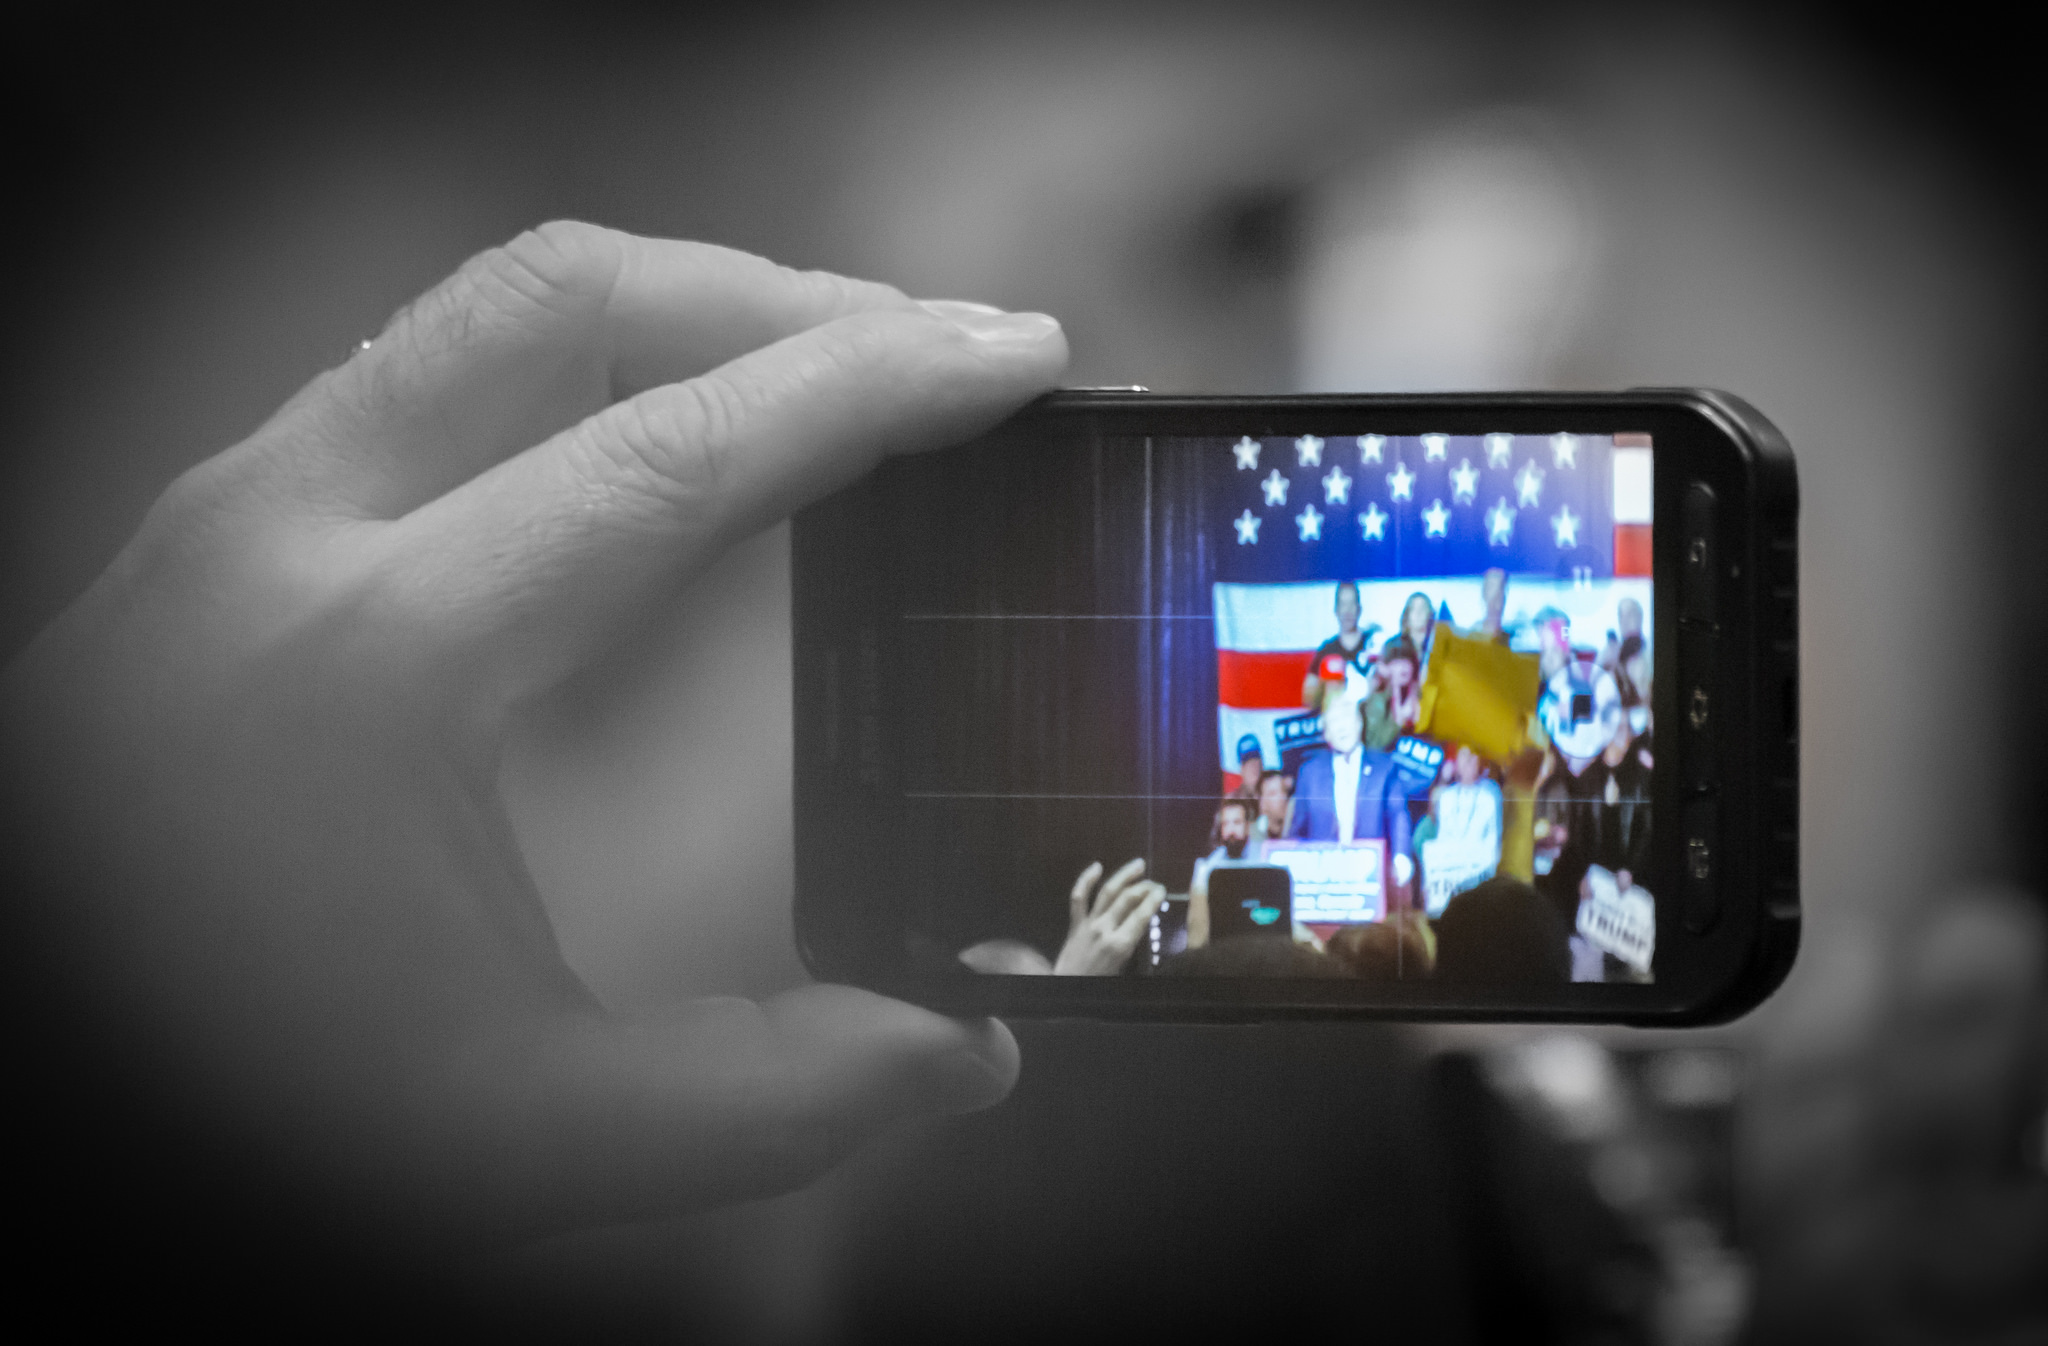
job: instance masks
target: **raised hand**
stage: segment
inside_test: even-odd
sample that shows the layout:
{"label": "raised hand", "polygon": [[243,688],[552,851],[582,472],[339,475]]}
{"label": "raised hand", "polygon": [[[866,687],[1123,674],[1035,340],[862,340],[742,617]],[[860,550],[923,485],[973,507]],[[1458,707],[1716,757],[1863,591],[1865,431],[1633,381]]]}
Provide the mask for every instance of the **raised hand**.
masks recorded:
{"label": "raised hand", "polygon": [[1092,863],[1077,877],[1070,895],[1070,929],[1053,969],[1056,975],[1113,975],[1123,970],[1164,901],[1165,889],[1156,882],[1141,879],[1146,862],[1141,858],[1129,861],[1104,882],[1101,862]]}

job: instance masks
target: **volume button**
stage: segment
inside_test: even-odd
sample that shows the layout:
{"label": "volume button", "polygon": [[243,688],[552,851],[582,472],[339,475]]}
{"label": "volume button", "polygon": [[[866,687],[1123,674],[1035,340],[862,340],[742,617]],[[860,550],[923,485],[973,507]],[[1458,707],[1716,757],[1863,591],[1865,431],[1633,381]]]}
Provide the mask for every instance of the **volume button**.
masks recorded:
{"label": "volume button", "polygon": [[1695,481],[1688,485],[1681,507],[1681,558],[1679,615],[1681,620],[1711,625],[1717,620],[1716,600],[1718,561],[1717,524],[1717,501],[1713,489],[1704,482]]}

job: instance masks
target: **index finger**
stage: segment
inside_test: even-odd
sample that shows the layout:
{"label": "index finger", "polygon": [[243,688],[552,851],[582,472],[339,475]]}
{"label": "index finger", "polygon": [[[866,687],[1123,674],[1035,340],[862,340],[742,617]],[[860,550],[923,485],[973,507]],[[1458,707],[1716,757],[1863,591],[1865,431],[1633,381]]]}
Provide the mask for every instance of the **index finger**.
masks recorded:
{"label": "index finger", "polygon": [[1135,912],[1145,912],[1148,917],[1165,893],[1165,887],[1148,879],[1143,883],[1134,883],[1116,899],[1116,906],[1110,907],[1110,920],[1120,927]]}
{"label": "index finger", "polygon": [[1102,873],[1103,866],[1098,860],[1086,867],[1075,880],[1070,895],[1070,929],[1080,923],[1088,914],[1089,900]]}
{"label": "index finger", "polygon": [[377,337],[286,409],[289,424],[312,416],[327,433],[282,437],[266,447],[298,469],[290,480],[315,503],[377,518],[395,517],[452,489],[503,458],[563,430],[618,399],[700,374],[752,350],[851,313],[915,306],[896,288],[827,273],[793,269],[747,253],[703,243],[643,237],[576,221],[555,221],[478,255],[398,313]]}
{"label": "index finger", "polygon": [[1116,923],[1116,933],[1119,938],[1134,941],[1157,911],[1165,895],[1165,888],[1155,880],[1134,885],[1110,916]]}
{"label": "index finger", "polygon": [[1100,916],[1111,910],[1124,893],[1126,887],[1138,879],[1145,869],[1145,860],[1141,857],[1128,861],[1105,882],[1096,897],[1093,908],[1093,914]]}
{"label": "index finger", "polygon": [[729,544],[854,479],[885,457],[958,442],[989,427],[1056,381],[1067,352],[1058,324],[1045,315],[961,314],[914,306],[911,310],[865,312],[835,320],[743,356],[701,377],[643,392],[510,459],[381,531],[392,589],[407,621],[431,636],[422,652],[440,672],[468,680],[475,695],[516,697],[557,680]]}

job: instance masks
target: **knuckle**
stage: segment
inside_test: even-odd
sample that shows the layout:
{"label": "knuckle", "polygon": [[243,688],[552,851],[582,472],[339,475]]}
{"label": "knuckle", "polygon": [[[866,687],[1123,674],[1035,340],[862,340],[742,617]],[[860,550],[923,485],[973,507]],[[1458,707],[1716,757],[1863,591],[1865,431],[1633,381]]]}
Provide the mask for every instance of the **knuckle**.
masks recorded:
{"label": "knuckle", "polygon": [[591,433],[578,437],[590,459],[587,478],[609,494],[627,493],[683,518],[709,513],[725,488],[733,446],[750,409],[746,394],[731,380],[713,374],[666,389],[658,396],[643,396],[613,405],[591,425]]}
{"label": "knuckle", "polygon": [[777,266],[780,277],[791,293],[807,308],[816,312],[850,312],[872,305],[894,302],[906,306],[911,302],[895,288],[875,282],[859,281],[832,271]]}
{"label": "knuckle", "polygon": [[[892,320],[896,315],[868,315],[833,325],[832,338],[818,344],[816,377],[847,376],[858,378],[898,360],[909,344],[900,320]],[[925,324],[919,323],[913,330],[918,337],[925,334]]]}
{"label": "knuckle", "polygon": [[525,306],[577,318],[603,310],[624,266],[626,236],[600,226],[563,219],[544,224],[478,256],[463,272],[467,296],[517,309]]}
{"label": "knuckle", "polygon": [[405,401],[410,373],[418,362],[461,350],[489,331],[537,322],[584,327],[601,319],[627,262],[626,236],[599,226],[573,221],[556,221],[537,227],[469,259],[452,276],[403,308],[386,328],[394,345],[412,359],[372,361],[356,371],[356,393],[371,407],[388,407]]}

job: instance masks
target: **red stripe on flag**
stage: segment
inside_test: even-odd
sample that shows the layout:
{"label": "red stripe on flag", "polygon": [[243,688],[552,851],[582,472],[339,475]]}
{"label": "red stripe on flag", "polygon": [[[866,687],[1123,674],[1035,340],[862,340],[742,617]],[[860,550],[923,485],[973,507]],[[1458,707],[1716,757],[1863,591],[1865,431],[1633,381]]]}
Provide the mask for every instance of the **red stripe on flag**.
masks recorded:
{"label": "red stripe on flag", "polygon": [[1291,709],[1300,707],[1303,681],[1315,651],[1251,652],[1220,649],[1218,653],[1219,700],[1222,704],[1243,709]]}
{"label": "red stripe on flag", "polygon": [[1649,577],[1653,574],[1652,559],[1652,524],[1616,524],[1614,528],[1613,573],[1618,577]]}

